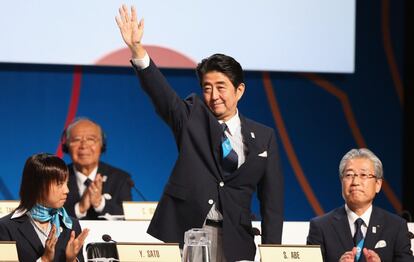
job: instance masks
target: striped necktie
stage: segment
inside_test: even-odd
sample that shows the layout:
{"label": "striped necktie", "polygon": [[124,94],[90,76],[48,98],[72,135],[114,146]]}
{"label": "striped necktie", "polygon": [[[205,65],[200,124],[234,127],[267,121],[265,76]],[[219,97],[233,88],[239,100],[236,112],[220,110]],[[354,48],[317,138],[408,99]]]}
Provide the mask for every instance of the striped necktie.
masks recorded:
{"label": "striped necktie", "polygon": [[232,147],[229,139],[224,132],[228,129],[227,124],[223,123],[221,124],[222,128],[221,142],[222,148],[222,166],[224,173],[224,175],[229,175],[235,171],[237,169],[238,165],[238,156],[237,154]]}
{"label": "striped necktie", "polygon": [[364,223],[362,219],[360,218],[358,218],[355,222],[355,228],[356,230],[353,238],[354,244],[357,248],[357,253],[355,257],[355,261],[357,261],[360,259],[362,248],[363,248],[364,240],[363,234],[361,228],[362,224]]}

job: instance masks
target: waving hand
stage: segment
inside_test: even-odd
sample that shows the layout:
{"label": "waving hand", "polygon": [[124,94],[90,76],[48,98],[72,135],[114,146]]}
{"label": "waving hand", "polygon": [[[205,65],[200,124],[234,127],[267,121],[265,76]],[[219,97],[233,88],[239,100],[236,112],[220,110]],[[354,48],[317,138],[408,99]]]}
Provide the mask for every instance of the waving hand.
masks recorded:
{"label": "waving hand", "polygon": [[132,52],[132,58],[142,58],[146,53],[144,48],[142,47],[141,42],[143,36],[144,30],[144,21],[142,18],[138,23],[137,18],[136,10],[134,6],[131,7],[131,12],[130,14],[127,5],[123,5],[119,9],[119,15],[115,18],[123,39],[126,44]]}

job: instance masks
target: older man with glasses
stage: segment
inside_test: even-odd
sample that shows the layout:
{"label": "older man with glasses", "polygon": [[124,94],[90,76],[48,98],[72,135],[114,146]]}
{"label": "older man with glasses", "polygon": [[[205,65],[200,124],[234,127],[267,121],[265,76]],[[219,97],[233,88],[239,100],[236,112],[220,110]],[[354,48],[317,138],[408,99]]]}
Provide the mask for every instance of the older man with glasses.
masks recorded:
{"label": "older man with glasses", "polygon": [[131,189],[132,181],[128,173],[105,163],[100,160],[100,156],[106,149],[106,137],[100,126],[94,122],[86,118],[78,118],[69,125],[62,135],[62,151],[66,153],[71,157],[72,163],[68,166],[70,172],[68,186],[70,191],[66,202],[65,207],[70,215],[79,219],[95,220],[107,214],[112,215],[123,215],[122,202],[131,200]]}
{"label": "older man with glasses", "polygon": [[381,189],[383,178],[383,167],[381,161],[374,153],[367,149],[351,149],[342,159],[339,166],[339,175],[342,187],[342,195],[346,204],[322,216],[317,217],[311,220],[307,243],[311,245],[320,245],[324,262],[344,262],[365,261],[369,262],[386,261],[400,262],[405,261],[414,261],[412,253],[407,224],[405,220],[380,208],[373,206],[373,201],[376,195]]}

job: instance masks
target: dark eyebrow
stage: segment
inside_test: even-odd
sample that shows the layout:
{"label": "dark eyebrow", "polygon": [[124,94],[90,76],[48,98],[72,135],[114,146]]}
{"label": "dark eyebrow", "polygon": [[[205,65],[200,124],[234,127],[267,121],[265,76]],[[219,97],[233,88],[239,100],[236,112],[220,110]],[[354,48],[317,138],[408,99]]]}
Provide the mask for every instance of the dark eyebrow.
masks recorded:
{"label": "dark eyebrow", "polygon": [[203,81],[203,86],[208,85],[210,85],[217,84],[215,85],[220,84],[224,84],[227,82],[223,81],[218,81],[213,83],[206,81],[204,83]]}

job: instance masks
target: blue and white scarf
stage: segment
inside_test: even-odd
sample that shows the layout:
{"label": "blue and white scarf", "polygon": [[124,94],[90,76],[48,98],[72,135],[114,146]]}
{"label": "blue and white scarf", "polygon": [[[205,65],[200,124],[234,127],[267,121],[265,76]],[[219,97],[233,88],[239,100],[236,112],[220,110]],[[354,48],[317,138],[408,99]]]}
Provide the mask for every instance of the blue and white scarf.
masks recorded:
{"label": "blue and white scarf", "polygon": [[45,222],[50,221],[52,225],[55,225],[56,229],[56,236],[59,237],[60,233],[60,221],[59,216],[63,217],[62,218],[63,223],[66,228],[71,229],[73,224],[71,219],[68,215],[65,209],[62,207],[58,209],[45,207],[39,204],[36,204],[30,211],[31,217],[35,220],[42,222]]}

